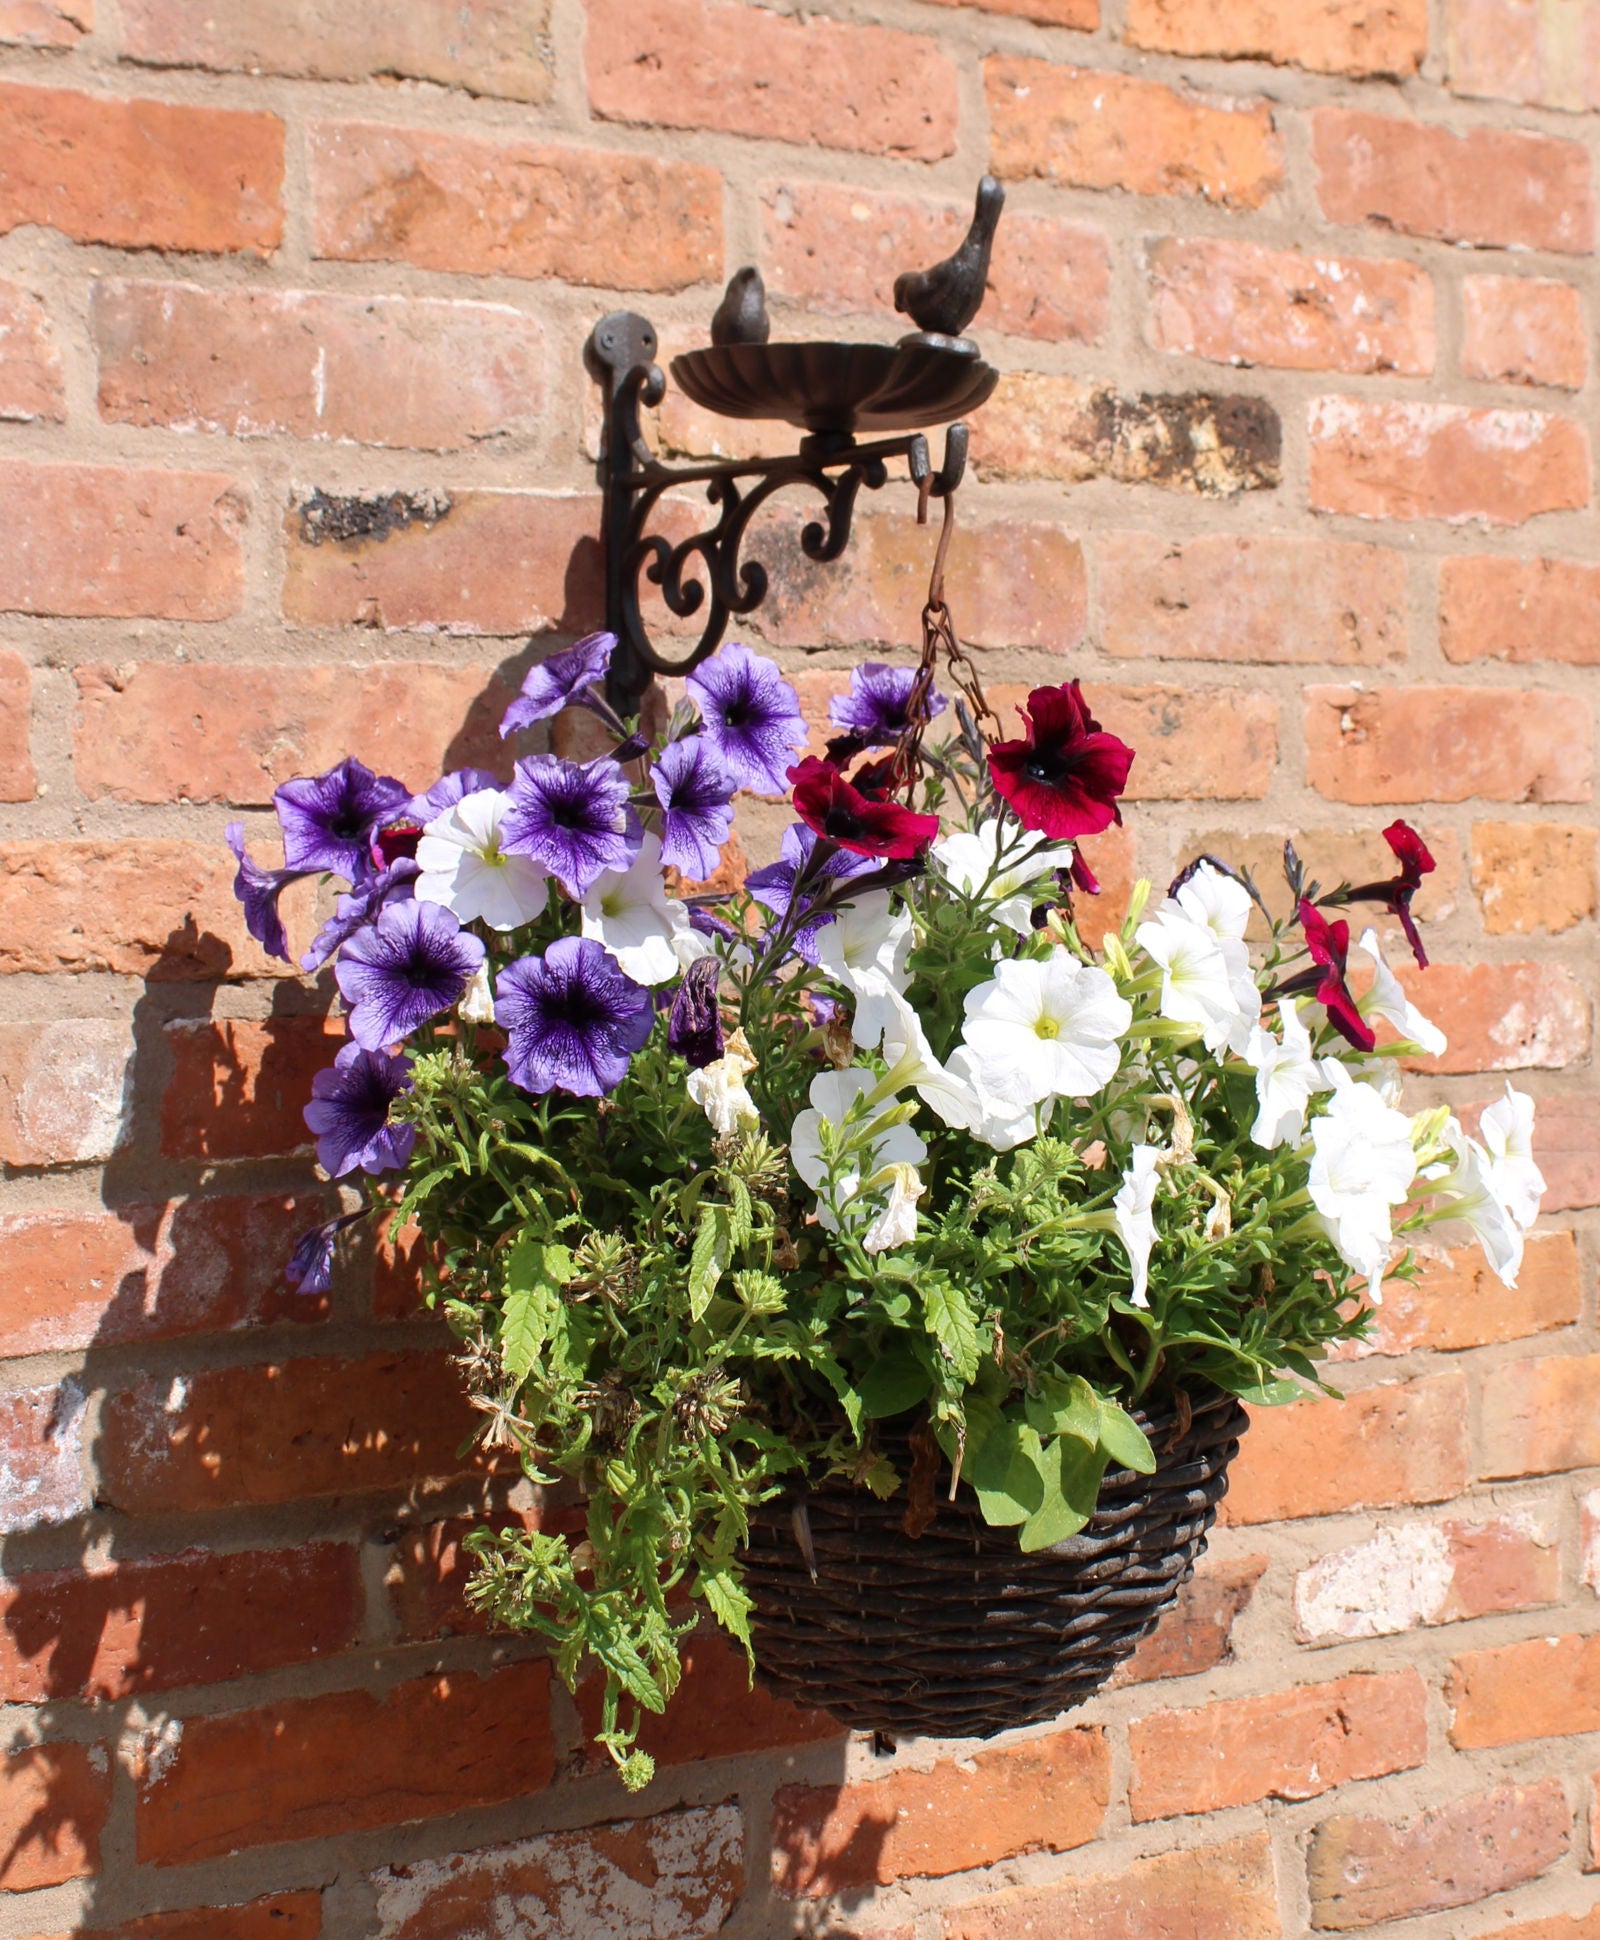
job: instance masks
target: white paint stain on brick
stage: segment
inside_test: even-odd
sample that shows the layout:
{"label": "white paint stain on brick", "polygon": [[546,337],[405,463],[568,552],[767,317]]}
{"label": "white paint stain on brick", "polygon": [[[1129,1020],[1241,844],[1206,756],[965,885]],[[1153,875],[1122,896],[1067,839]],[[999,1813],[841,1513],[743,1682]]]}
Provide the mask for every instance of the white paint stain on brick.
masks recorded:
{"label": "white paint stain on brick", "polygon": [[1581,1499],[1582,1563],[1582,1580],[1592,1590],[1600,1595],[1600,1488],[1587,1492]]}
{"label": "white paint stain on brick", "polygon": [[1440,1620],[1453,1587],[1454,1569],[1448,1537],[1438,1525],[1420,1522],[1380,1530],[1372,1539],[1331,1554],[1297,1576],[1295,1588],[1296,1631],[1308,1641],[1390,1635]]}
{"label": "white paint stain on brick", "polygon": [[69,1378],[58,1385],[21,1390],[0,1395],[0,1533],[11,1533],[69,1519],[91,1508],[83,1464],[82,1429],[85,1395],[80,1385]]}
{"label": "white paint stain on brick", "polygon": [[39,1034],[6,1082],[10,1124],[0,1128],[0,1155],[17,1164],[107,1161],[125,1135],[132,1045],[126,1023],[109,1019],[80,1019]]}

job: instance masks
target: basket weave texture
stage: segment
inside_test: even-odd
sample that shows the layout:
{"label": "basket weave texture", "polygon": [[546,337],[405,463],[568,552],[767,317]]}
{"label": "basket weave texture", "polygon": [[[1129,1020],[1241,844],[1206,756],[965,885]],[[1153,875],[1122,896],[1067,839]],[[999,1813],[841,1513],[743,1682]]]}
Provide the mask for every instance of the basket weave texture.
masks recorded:
{"label": "basket weave texture", "polygon": [[[906,1490],[885,1501],[835,1479],[813,1488],[802,1499],[817,1571],[813,1582],[797,1536],[798,1511],[793,1497],[765,1504],[752,1521],[745,1582],[755,1604],[753,1631],[760,1677],[773,1691],[801,1705],[824,1709],[849,1727],[907,1736],[982,1737],[1055,1717],[1095,1693],[1173,1604],[1206,1543],[1247,1418],[1235,1398],[1214,1391],[1195,1398],[1187,1424],[1173,1408],[1134,1412],[1159,1456],[1153,1475],[1107,1471],[1094,1516],[1079,1534],[1048,1550],[1023,1554],[1014,1529],[990,1527],[966,1486],[948,1503],[949,1470],[942,1457],[933,1521],[918,1538],[905,1534]],[[904,1476],[910,1468],[909,1441],[884,1434],[879,1441]]]}

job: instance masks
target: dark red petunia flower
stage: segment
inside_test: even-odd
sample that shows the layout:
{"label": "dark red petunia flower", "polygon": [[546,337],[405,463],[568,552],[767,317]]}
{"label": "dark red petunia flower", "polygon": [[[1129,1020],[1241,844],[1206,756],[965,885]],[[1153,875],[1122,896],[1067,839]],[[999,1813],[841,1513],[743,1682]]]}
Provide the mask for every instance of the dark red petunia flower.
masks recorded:
{"label": "dark red petunia flower", "polygon": [[1434,872],[1436,864],[1421,836],[1403,820],[1397,820],[1381,832],[1400,865],[1399,876],[1338,891],[1322,899],[1325,906],[1340,906],[1359,901],[1382,902],[1401,925],[1419,967],[1426,968],[1429,962],[1411,910],[1411,902],[1425,875]]}
{"label": "dark red petunia flower", "polygon": [[851,784],[835,767],[813,755],[787,771],[793,790],[793,806],[801,821],[818,836],[856,854],[874,858],[907,859],[918,856],[938,836],[940,824],[936,816],[917,814],[895,803],[869,797]]}
{"label": "dark red petunia flower", "polygon": [[379,868],[388,868],[400,859],[414,859],[422,831],[420,825],[413,823],[399,823],[377,830],[373,835],[371,844],[374,860]]}
{"label": "dark red petunia flower", "polygon": [[1355,1047],[1368,1053],[1375,1048],[1376,1035],[1360,1014],[1347,982],[1348,967],[1349,923],[1341,919],[1330,923],[1312,903],[1302,899],[1297,910],[1312,960],[1324,973],[1314,986],[1314,995],[1325,1007],[1334,1026]]}
{"label": "dark red petunia flower", "polygon": [[1117,737],[1102,730],[1083,700],[1078,680],[1033,690],[1023,711],[1025,739],[997,744],[989,750],[989,769],[995,790],[1009,804],[1024,827],[1063,841],[1101,832],[1121,818],[1116,799],[1124,790],[1135,753]]}

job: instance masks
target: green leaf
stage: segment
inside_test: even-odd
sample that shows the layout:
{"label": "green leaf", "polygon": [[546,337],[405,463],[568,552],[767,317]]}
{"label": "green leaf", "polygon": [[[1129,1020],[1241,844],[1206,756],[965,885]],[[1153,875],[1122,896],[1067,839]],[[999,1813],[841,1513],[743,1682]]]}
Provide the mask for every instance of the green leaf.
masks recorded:
{"label": "green leaf", "polygon": [[933,1335],[963,1382],[971,1382],[977,1371],[980,1353],[976,1322],[965,1293],[941,1276],[931,1276],[920,1289],[928,1332]]}
{"label": "green leaf", "polygon": [[1058,1491],[1046,1495],[1045,1503],[1023,1524],[1019,1541],[1020,1550],[1030,1553],[1066,1540],[1083,1528],[1089,1519],[1088,1515],[1072,1507]]}
{"label": "green leaf", "polygon": [[985,1440],[965,1471],[974,1488],[985,1520],[995,1527],[1023,1524],[1044,1505],[1047,1489],[1040,1438],[1030,1426],[1007,1421],[995,1429]]}
{"label": "green leaf", "polygon": [[720,1625],[744,1645],[748,1656],[753,1651],[749,1628],[749,1614],[755,1605],[731,1569],[724,1567],[713,1570],[701,1568],[696,1587]]}
{"label": "green leaf", "polygon": [[873,1361],[859,1383],[859,1394],[863,1417],[870,1420],[881,1419],[905,1412],[928,1395],[930,1383],[927,1371],[908,1348],[889,1351]]}
{"label": "green leaf", "polygon": [[1054,1457],[1053,1466],[1045,1471],[1054,1481],[1066,1503],[1086,1521],[1095,1511],[1106,1464],[1104,1449],[1088,1449],[1074,1438],[1064,1437],[1046,1451],[1047,1457]]}
{"label": "green leaf", "polygon": [[689,1311],[691,1320],[698,1321],[703,1317],[718,1284],[731,1259],[729,1229],[731,1222],[728,1207],[706,1204],[702,1207],[692,1252],[688,1282]]}
{"label": "green leaf", "polygon": [[528,1376],[561,1316],[560,1292],[574,1272],[572,1253],[566,1246],[524,1237],[510,1249],[506,1264],[506,1290],[500,1333],[501,1360],[509,1377],[520,1382]]}
{"label": "green leaf", "polygon": [[1305,1390],[1298,1382],[1283,1378],[1274,1378],[1233,1386],[1233,1391],[1241,1401],[1253,1406],[1272,1407],[1287,1405],[1305,1397]]}
{"label": "green leaf", "polygon": [[1150,1474],[1156,1469],[1156,1457],[1145,1434],[1129,1414],[1114,1401],[1104,1400],[1101,1404],[1101,1422],[1099,1444],[1106,1457],[1120,1467],[1141,1474]]}
{"label": "green leaf", "polygon": [[1046,1373],[1039,1378],[1036,1391],[1027,1398],[1024,1408],[1025,1418],[1044,1438],[1068,1434],[1093,1449],[1101,1439],[1101,1403],[1092,1386],[1082,1376],[1060,1377]]}

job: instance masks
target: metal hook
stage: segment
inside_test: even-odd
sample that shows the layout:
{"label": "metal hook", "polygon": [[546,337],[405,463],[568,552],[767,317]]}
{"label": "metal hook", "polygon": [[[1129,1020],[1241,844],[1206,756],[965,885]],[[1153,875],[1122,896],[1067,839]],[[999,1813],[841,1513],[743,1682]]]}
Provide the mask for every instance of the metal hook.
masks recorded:
{"label": "metal hook", "polygon": [[918,524],[927,524],[927,508],[929,497],[947,498],[957,490],[964,476],[969,452],[970,432],[965,422],[957,421],[947,428],[943,460],[936,474],[932,470],[926,438],[919,435],[911,443],[907,455],[911,478],[919,487]]}

